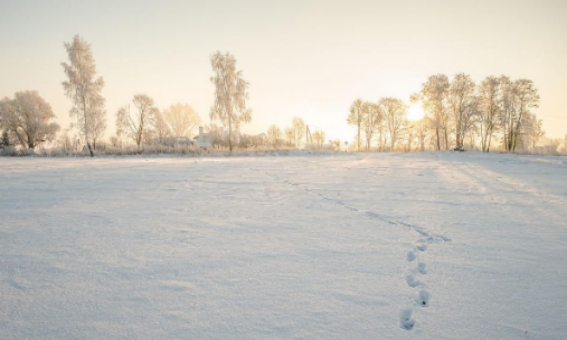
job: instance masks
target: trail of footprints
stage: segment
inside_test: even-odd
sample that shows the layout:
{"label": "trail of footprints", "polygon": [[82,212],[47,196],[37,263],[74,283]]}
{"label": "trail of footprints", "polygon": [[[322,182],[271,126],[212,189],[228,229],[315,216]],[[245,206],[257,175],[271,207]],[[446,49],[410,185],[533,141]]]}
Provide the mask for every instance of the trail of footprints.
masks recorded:
{"label": "trail of footprints", "polygon": [[[414,300],[414,307],[421,308],[429,307],[431,297],[425,288],[426,288],[426,284],[419,277],[427,274],[427,267],[426,263],[420,260],[420,254],[426,252],[429,245],[450,241],[450,239],[441,235],[430,235],[421,228],[406,223],[398,222],[411,228],[426,238],[419,240],[412,250],[408,251],[406,257],[407,261],[411,263],[416,263],[415,268],[410,270],[405,279],[407,286],[414,288],[419,289]],[[400,327],[406,330],[412,330],[416,324],[416,321],[414,317],[414,308],[402,309],[399,315]]]}
{"label": "trail of footprints", "polygon": [[[427,251],[428,245],[439,244],[452,240],[444,235],[434,235],[430,234],[420,227],[397,220],[393,220],[374,212],[361,210],[346,204],[342,201],[334,198],[328,197],[318,192],[314,192],[309,188],[302,188],[307,192],[314,193],[324,200],[331,201],[352,211],[366,214],[369,218],[375,218],[390,224],[404,226],[412,229],[425,238],[420,239],[411,251],[408,251],[406,256],[408,262],[417,264],[415,268],[408,273],[405,280],[408,286],[414,288],[420,288],[414,300],[414,305],[420,308],[429,307],[431,296],[425,289],[427,285],[416,276],[427,274],[427,264],[419,259],[419,254]],[[414,308],[407,308],[400,311],[400,327],[408,331],[413,329],[416,323],[414,316]],[[266,172],[265,174],[281,182],[281,180],[276,174],[270,174]],[[300,184],[284,180],[283,183],[296,187]]]}

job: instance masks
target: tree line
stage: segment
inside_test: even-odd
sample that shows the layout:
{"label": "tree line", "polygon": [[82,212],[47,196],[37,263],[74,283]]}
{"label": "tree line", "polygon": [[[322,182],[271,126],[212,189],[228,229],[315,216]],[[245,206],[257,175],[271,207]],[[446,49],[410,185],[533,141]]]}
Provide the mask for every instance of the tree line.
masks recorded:
{"label": "tree line", "polygon": [[[411,95],[407,103],[401,99],[388,97],[372,102],[355,99],[349,109],[347,123],[356,127],[355,142],[350,144],[350,150],[413,151],[477,148],[487,153],[496,145],[508,152],[532,149],[544,134],[541,121],[533,111],[539,106],[540,99],[537,88],[530,79],[511,79],[506,76],[488,77],[477,85],[468,74],[458,73],[451,79],[442,74],[429,77],[418,92]],[[214,87],[214,101],[209,113],[210,123],[206,127],[212,146],[226,146],[231,152],[235,147],[244,148],[263,146],[278,148],[326,147],[341,150],[341,140],[326,141],[326,133],[320,129],[312,131],[301,117],[294,117],[289,125],[282,130],[277,125],[271,125],[265,133],[254,136],[240,134],[241,125],[252,121],[252,112],[248,106],[249,84],[244,78],[241,70],[237,70],[235,57],[229,53],[214,52],[210,59],[213,74],[210,79]],[[103,78],[97,75],[96,66],[91,47],[81,36],[76,35],[71,42],[63,43],[68,59],[61,63],[66,79],[61,84],[72,105],[69,114],[87,152],[93,157],[107,129],[107,112],[102,90],[105,85]],[[185,140],[189,142],[202,122],[199,116],[188,104],[176,103],[161,111],[148,94],[134,94],[131,102],[116,110],[116,132],[108,139],[113,148],[132,144],[140,153],[147,144],[170,144]],[[0,101],[0,147],[18,145],[24,149],[33,149],[45,142],[54,140],[60,130],[51,107],[36,91],[23,91]],[[424,113],[423,118],[411,120],[408,116],[409,105],[420,107]],[[61,134],[64,144],[69,144],[68,128]],[[567,136],[564,144],[567,149]]]}
{"label": "tree line", "polygon": [[511,151],[533,149],[538,141],[544,134],[541,120],[537,118],[534,109],[538,108],[540,99],[537,88],[530,79],[513,80],[503,75],[499,77],[489,76],[477,85],[468,74],[458,73],[451,80],[443,74],[431,76],[421,87],[420,91],[410,96],[409,104],[418,105],[424,111],[424,117],[414,121],[408,119],[408,105],[403,100],[394,98],[383,98],[375,102],[367,102],[357,99],[352,103],[347,120],[348,124],[357,126],[356,149],[361,151],[361,146],[366,149],[417,151],[473,148],[477,147],[484,152],[489,152],[497,139],[504,151]]}
{"label": "tree line", "polygon": [[[71,42],[63,43],[69,60],[61,63],[66,79],[62,84],[65,94],[73,102],[69,113],[73,121],[72,127],[76,128],[88,153],[92,157],[107,129],[107,113],[104,98],[101,93],[105,83],[102,77],[97,75],[96,66],[91,47],[81,36],[76,35]],[[110,143],[114,146],[122,145],[126,141],[134,144],[139,151],[148,143],[164,143],[168,141],[183,139],[190,140],[201,123],[199,115],[187,104],[176,103],[164,110],[159,110],[150,96],[141,93],[134,95],[131,103],[119,108],[116,113],[116,133],[110,137]],[[60,128],[50,105],[35,91],[23,91],[15,93],[14,98],[5,98],[0,101],[0,126],[1,132],[0,147],[17,145],[25,149],[32,149],[45,142],[54,140]],[[210,57],[214,75],[210,80],[215,86],[215,99],[210,111],[210,121],[219,120],[228,130],[228,144],[231,152],[233,148],[233,133],[240,125],[251,121],[251,110],[246,107],[249,84],[242,78],[242,71],[236,70],[236,59],[229,53],[216,52]],[[64,139],[69,143],[66,129]]]}

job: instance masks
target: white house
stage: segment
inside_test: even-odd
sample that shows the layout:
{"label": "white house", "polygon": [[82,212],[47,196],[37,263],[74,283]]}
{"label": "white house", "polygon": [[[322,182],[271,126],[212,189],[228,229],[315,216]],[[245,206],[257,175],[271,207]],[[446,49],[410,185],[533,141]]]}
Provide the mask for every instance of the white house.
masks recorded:
{"label": "white house", "polygon": [[196,141],[197,145],[204,148],[213,146],[212,145],[211,140],[209,133],[204,133],[204,129],[201,125],[199,128],[199,134],[193,138]]}

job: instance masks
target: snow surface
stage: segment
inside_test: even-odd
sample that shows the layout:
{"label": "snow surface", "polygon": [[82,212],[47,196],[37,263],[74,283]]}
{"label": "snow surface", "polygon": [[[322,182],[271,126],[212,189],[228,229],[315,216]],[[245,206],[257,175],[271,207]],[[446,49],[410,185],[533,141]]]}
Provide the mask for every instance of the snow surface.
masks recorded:
{"label": "snow surface", "polygon": [[372,154],[272,157],[186,158],[108,158],[82,159],[0,158],[0,339],[455,339],[565,339],[567,335],[567,158],[448,153]]}

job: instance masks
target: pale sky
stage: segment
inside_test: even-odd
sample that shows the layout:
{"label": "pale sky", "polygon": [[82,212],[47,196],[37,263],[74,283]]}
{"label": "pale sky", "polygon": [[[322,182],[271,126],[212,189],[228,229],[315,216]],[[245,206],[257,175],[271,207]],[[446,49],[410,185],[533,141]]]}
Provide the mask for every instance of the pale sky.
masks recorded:
{"label": "pale sky", "polygon": [[540,91],[541,104],[537,112],[549,137],[563,137],[567,131],[567,0],[490,0],[458,1],[454,0],[358,1],[71,1],[28,1],[0,0],[0,97],[13,96],[16,91],[37,90],[51,104],[61,126],[69,124],[70,100],[65,97],[61,83],[65,78],[60,62],[67,61],[63,43],[79,33],[91,44],[99,73],[107,83],[102,93],[107,100],[109,127],[108,136],[114,133],[115,114],[119,107],[130,102],[134,94],[145,93],[153,98],[161,110],[176,102],[189,103],[207,123],[214,90],[209,79],[212,73],[208,57],[216,50],[232,52],[238,60],[237,65],[251,85],[249,106],[253,109],[253,121],[242,130],[249,133],[265,132],[270,124],[275,123],[283,129],[294,116],[300,116],[312,127],[326,130],[329,138],[353,139],[346,123],[349,106],[355,98],[376,101],[381,97],[392,96],[407,100],[431,74],[443,73],[451,77],[458,72],[469,73],[477,83],[487,76],[504,74],[514,78],[526,77],[533,80]]}

